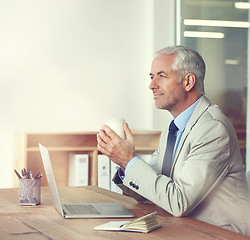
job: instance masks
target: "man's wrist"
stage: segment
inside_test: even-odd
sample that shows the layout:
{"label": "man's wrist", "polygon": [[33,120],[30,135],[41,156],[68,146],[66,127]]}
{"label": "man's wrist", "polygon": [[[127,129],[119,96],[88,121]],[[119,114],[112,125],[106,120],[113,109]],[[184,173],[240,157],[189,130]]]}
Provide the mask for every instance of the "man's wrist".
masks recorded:
{"label": "man's wrist", "polygon": [[125,169],[122,167],[119,168],[117,172],[117,174],[121,181],[123,181],[123,178],[124,180],[126,174],[130,168],[131,168],[133,164],[139,160],[140,160],[140,158],[136,156],[130,160]]}

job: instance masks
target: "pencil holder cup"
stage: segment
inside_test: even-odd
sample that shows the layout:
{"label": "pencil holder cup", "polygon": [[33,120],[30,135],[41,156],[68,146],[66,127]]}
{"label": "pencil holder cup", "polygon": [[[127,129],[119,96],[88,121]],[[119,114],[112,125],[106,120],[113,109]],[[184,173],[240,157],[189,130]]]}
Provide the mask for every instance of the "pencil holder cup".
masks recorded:
{"label": "pencil holder cup", "polygon": [[19,205],[36,205],[40,204],[40,199],[41,183],[41,179],[29,179],[21,178],[23,179],[19,179]]}

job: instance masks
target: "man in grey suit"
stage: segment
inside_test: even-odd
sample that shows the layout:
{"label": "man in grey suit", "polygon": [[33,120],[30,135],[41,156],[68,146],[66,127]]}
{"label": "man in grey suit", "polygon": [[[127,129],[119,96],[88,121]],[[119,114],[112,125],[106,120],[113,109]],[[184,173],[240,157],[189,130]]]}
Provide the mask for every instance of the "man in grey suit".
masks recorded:
{"label": "man in grey suit", "polygon": [[[149,87],[152,91],[157,108],[168,110],[173,116],[173,121],[167,124],[167,128],[162,132],[159,147],[152,156],[151,160],[147,162],[136,156],[132,133],[125,122],[124,127],[126,140],[123,140],[112,131],[109,127],[104,125],[97,135],[98,147],[99,151],[106,155],[120,167],[113,180],[127,193],[141,201],[150,200],[171,214],[178,217],[188,216],[250,236],[250,202],[244,167],[240,152],[238,141],[235,131],[230,121],[216,105],[212,105],[204,95],[205,64],[201,56],[195,51],[189,48],[181,46],[174,46],[160,50],[151,67],[151,82]],[[174,146],[171,150],[170,143]]]}

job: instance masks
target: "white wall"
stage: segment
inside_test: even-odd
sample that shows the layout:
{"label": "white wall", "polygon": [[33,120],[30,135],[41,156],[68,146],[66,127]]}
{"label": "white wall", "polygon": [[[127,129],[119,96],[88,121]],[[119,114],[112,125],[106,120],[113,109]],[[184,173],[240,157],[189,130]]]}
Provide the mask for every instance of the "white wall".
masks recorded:
{"label": "white wall", "polygon": [[[167,0],[169,1],[161,0],[155,0],[154,4],[153,29],[153,53],[167,46],[174,45],[176,42],[176,23],[177,19],[176,14],[176,8],[177,0]],[[155,129],[161,130],[166,127],[166,122],[171,116],[169,112],[156,109],[153,105],[152,110],[152,127]]]}
{"label": "white wall", "polygon": [[[112,117],[125,117],[132,129],[159,129],[161,124],[157,124],[154,119],[160,118],[155,113],[153,100],[149,89],[148,91],[150,66],[155,46],[154,22],[158,19],[158,28],[162,23],[161,32],[156,33],[165,37],[163,39],[166,46],[174,43],[172,38],[166,39],[166,36],[173,36],[172,27],[174,22],[165,21],[166,16],[172,16],[174,12],[174,1],[143,0],[24,0],[1,0],[0,5],[0,110],[0,187],[12,187],[13,171],[14,134],[18,131],[87,131],[98,130],[103,122]],[[162,15],[158,15],[160,3],[165,7],[167,1],[168,5]]]}

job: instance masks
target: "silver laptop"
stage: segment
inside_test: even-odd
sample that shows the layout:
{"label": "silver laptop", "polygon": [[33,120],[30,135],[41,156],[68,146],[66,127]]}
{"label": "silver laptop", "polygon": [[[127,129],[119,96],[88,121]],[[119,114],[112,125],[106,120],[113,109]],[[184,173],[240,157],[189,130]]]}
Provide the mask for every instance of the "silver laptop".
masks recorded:
{"label": "silver laptop", "polygon": [[46,175],[47,177],[48,183],[52,197],[53,202],[56,208],[61,215],[65,218],[121,218],[134,217],[134,214],[127,210],[125,207],[118,203],[72,203],[62,204],[59,195],[54,175],[52,167],[48,150],[43,146],[40,143],[39,146]]}

